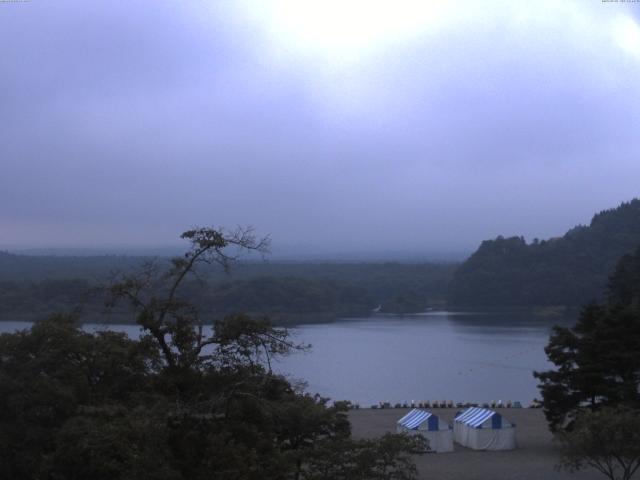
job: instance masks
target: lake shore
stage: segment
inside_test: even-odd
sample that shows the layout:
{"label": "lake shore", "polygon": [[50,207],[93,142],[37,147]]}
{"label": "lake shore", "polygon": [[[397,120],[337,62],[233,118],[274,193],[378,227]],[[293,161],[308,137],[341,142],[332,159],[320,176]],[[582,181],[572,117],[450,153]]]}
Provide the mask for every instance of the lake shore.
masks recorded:
{"label": "lake shore", "polygon": [[[605,478],[595,470],[585,470],[574,474],[564,471],[556,471],[555,466],[559,460],[560,450],[548,428],[542,410],[538,409],[512,409],[502,408],[497,410],[509,420],[516,424],[516,437],[518,449],[510,451],[473,451],[454,443],[455,451],[450,453],[416,455],[415,459],[420,479],[429,480],[591,480]],[[377,438],[388,432],[395,432],[395,422],[410,410],[408,409],[361,409],[349,411],[349,419],[352,425],[352,433],[355,438]],[[432,412],[447,422],[451,422],[458,409],[433,409]]]}
{"label": "lake shore", "polygon": [[[496,314],[492,312],[444,312],[434,311],[423,315],[408,316],[352,318],[330,323],[300,325],[290,328],[292,342],[312,346],[311,351],[280,357],[274,365],[275,371],[308,382],[308,391],[337,400],[347,399],[362,406],[369,406],[383,400],[393,404],[437,398],[463,402],[520,401],[524,406],[540,395],[532,371],[547,371],[550,366],[544,352],[550,330],[555,321],[523,314]],[[139,338],[141,328],[134,324],[95,322],[82,325],[88,331],[110,329],[127,333],[132,338]],[[0,322],[0,332],[9,332],[30,327],[27,321]]]}
{"label": "lake shore", "polygon": [[[393,320],[428,318],[446,315],[464,318],[481,315],[488,316],[502,316],[509,315],[520,317],[534,318],[541,321],[558,320],[562,321],[573,320],[580,310],[576,307],[566,306],[532,306],[490,307],[485,306],[473,307],[441,306],[437,308],[430,308],[424,311],[412,312],[377,312],[368,310],[308,312],[303,313],[285,312],[272,312],[248,311],[243,313],[255,317],[269,317],[273,324],[280,327],[293,328],[306,325],[341,323],[364,318]],[[101,306],[97,307],[93,305],[80,307],[77,311],[80,323],[111,325],[136,325],[136,315],[126,308],[119,308],[108,312]],[[71,313],[76,311],[73,306],[65,305],[56,310],[13,310],[0,313],[0,322],[20,321],[25,322],[37,322],[45,319],[55,312]],[[207,312],[203,317],[205,324],[212,324],[215,319],[225,318],[230,312]]]}

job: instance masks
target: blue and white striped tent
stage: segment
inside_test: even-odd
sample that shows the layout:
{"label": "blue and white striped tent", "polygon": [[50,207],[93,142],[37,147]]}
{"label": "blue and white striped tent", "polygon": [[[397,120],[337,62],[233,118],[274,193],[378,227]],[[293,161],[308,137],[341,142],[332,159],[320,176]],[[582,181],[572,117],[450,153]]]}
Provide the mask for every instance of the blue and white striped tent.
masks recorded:
{"label": "blue and white striped tent", "polygon": [[446,452],[453,451],[453,439],[451,426],[446,422],[440,420],[439,417],[428,411],[417,409],[413,409],[397,421],[396,429],[397,433],[414,434],[419,434],[426,438],[429,444],[429,450],[435,452]]}
{"label": "blue and white striped tent", "polygon": [[502,428],[503,417],[498,413],[488,409],[476,407],[472,407],[455,416],[455,421],[465,423],[465,424],[475,428],[482,428],[483,424],[488,420],[491,419],[491,428]]}
{"label": "blue and white striped tent", "polygon": [[495,411],[478,407],[471,407],[458,414],[454,419],[454,438],[456,442],[466,447],[478,450],[506,450],[516,448],[515,435],[515,425],[510,422],[499,413]]}

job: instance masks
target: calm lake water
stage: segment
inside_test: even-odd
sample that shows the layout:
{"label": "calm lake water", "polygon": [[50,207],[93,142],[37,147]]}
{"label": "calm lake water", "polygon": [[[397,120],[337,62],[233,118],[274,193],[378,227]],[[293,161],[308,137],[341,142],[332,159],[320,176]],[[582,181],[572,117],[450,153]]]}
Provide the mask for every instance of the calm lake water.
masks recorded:
{"label": "calm lake water", "polygon": [[[365,406],[381,401],[402,402],[432,400],[447,400],[476,402],[518,400],[526,404],[539,395],[532,371],[550,369],[544,351],[552,325],[556,323],[568,324],[566,319],[544,318],[520,313],[492,312],[465,313],[447,312],[429,312],[422,314],[403,316],[377,316],[366,318],[343,319],[332,323],[305,325],[290,329],[295,341],[312,344],[311,352],[294,354],[279,361],[274,367],[294,379],[305,379],[308,384],[308,391],[338,400],[347,399]],[[0,331],[6,332],[29,327],[29,322],[0,322]],[[130,325],[111,325],[112,329],[126,332],[131,336],[138,336],[138,327]],[[104,325],[86,324],[88,330],[105,329]]]}

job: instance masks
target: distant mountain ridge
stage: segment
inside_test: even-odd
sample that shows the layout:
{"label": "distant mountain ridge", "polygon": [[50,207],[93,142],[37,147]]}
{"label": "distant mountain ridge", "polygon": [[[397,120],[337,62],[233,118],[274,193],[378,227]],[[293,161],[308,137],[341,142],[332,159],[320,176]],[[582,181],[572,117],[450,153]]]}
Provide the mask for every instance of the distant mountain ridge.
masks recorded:
{"label": "distant mountain ridge", "polygon": [[483,241],[479,248],[456,270],[449,286],[449,303],[454,306],[543,306],[556,305],[577,306],[603,297],[608,277],[621,257],[634,251],[640,246],[640,200],[636,198],[615,208],[602,211],[596,214],[588,226],[578,226],[568,231],[564,236],[527,244],[523,237],[498,237],[494,240]]}

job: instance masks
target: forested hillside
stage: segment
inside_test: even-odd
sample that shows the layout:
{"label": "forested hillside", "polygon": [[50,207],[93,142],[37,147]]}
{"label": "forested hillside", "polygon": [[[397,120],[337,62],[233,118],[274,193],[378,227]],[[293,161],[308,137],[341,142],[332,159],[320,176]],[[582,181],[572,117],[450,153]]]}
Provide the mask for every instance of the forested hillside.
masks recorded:
{"label": "forested hillside", "polygon": [[562,237],[528,243],[521,237],[499,238],[482,242],[477,251],[455,271],[449,289],[449,303],[455,306],[533,306],[563,305],[574,306],[601,299],[604,294],[608,278],[620,257],[633,251],[640,245],[640,200],[635,199],[612,209],[603,211],[595,215],[588,226],[578,226],[570,230]]}
{"label": "forested hillside", "polygon": [[81,256],[63,256],[17,255],[6,252],[0,251],[0,281],[18,282],[23,281],[41,281],[45,279],[82,279],[93,280],[107,277],[113,271],[131,268],[143,262],[143,257],[107,255],[85,257]]}
{"label": "forested hillside", "polygon": [[[248,312],[272,316],[277,321],[286,323],[366,314],[382,304],[382,311],[402,313],[422,311],[429,306],[445,305],[447,285],[455,268],[456,264],[418,263],[302,263],[242,262],[234,265],[229,276],[212,268],[203,268],[200,278],[205,282],[184,283],[181,294],[186,300],[197,304],[202,312],[214,317],[234,312]],[[98,287],[108,284],[112,272],[134,270],[152,258],[117,256],[72,257],[29,256],[0,253],[0,320],[36,319],[57,311],[65,311],[81,305],[86,319],[119,321],[118,312],[112,312],[110,319],[104,316],[105,298]],[[155,260],[161,265],[169,259],[160,258]]]}

